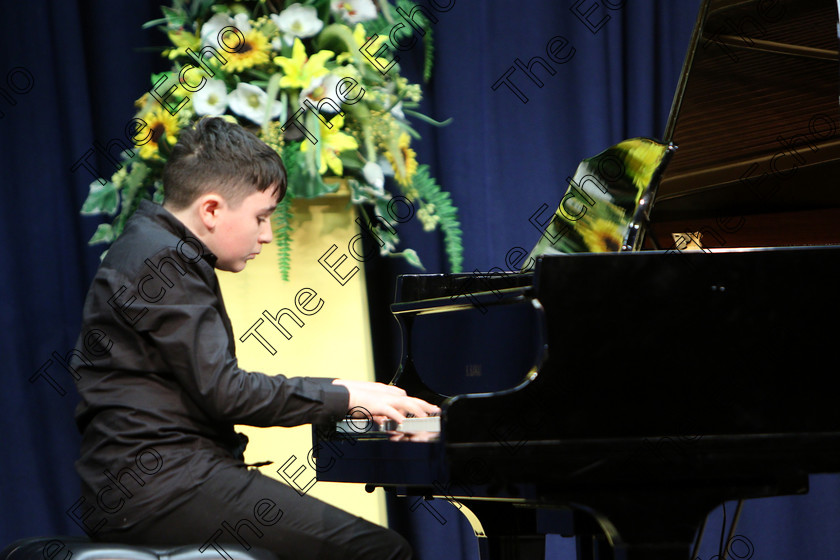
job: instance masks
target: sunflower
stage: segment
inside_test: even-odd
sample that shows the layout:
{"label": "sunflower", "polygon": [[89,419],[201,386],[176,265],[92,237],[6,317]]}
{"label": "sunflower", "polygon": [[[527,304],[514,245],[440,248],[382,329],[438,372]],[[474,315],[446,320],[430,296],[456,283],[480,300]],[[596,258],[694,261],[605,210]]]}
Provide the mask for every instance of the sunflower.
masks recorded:
{"label": "sunflower", "polygon": [[639,193],[649,184],[668,150],[667,146],[640,138],[623,141],[615,147],[625,150],[624,162],[626,166],[625,174],[630,177],[634,185],[639,189]]}
{"label": "sunflower", "polygon": [[269,60],[270,45],[266,36],[256,29],[251,29],[244,37],[244,41],[236,51],[229,54],[229,58],[225,66],[225,70],[230,73],[239,72],[245,69],[267,63]]}
{"label": "sunflower", "polygon": [[602,218],[598,218],[590,220],[584,219],[578,222],[578,233],[582,236],[587,252],[618,252],[621,248],[623,241],[623,234],[621,225],[616,223],[611,220]]}
{"label": "sunflower", "polygon": [[[406,187],[410,185],[418,167],[415,151],[409,147],[410,142],[410,138],[408,134],[404,132],[399,136],[397,144],[401,158],[401,162],[396,161],[393,153],[389,150],[384,153],[394,170],[395,177],[399,184]],[[404,162],[404,167],[398,163]]]}
{"label": "sunflower", "polygon": [[[152,159],[159,158],[159,140],[165,132],[167,142],[173,145],[179,129],[178,122],[175,116],[169,114],[169,112],[160,107],[157,107],[142,117],[151,133],[151,139],[139,148],[140,157],[144,159]],[[148,133],[138,131],[137,135],[144,138]]]}

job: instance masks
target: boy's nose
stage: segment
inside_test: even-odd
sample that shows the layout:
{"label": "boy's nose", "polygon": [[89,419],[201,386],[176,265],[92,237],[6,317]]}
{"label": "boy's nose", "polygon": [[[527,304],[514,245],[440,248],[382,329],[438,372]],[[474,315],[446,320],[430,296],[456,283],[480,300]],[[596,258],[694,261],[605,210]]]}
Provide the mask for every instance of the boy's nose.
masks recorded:
{"label": "boy's nose", "polygon": [[268,243],[272,241],[273,237],[273,233],[271,225],[270,220],[266,220],[266,221],[261,229],[258,239],[258,243]]}

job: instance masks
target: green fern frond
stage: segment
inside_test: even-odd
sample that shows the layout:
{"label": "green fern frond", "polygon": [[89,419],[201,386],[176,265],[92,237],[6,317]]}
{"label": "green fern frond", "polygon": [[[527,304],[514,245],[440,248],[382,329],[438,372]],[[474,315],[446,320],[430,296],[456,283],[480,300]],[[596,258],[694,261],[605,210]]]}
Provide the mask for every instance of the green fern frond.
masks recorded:
{"label": "green fern frond", "polygon": [[393,20],[396,13],[394,10],[393,6],[388,5],[390,12],[387,17],[383,12],[378,14],[375,19],[362,22],[362,24],[368,37],[369,37],[375,34],[388,36],[392,27],[394,26]]}
{"label": "green fern frond", "polygon": [[[378,35],[384,35],[389,37],[397,22],[397,18],[402,19],[396,11],[397,6],[407,13],[411,13],[419,4],[411,0],[397,0],[396,4],[382,3],[388,6],[389,13],[381,12],[377,18],[363,23],[367,36]],[[434,49],[432,27],[432,22],[423,17],[416,20],[425,33],[422,38],[424,45],[424,66],[423,75],[426,82],[430,79],[433,63]],[[394,32],[399,41],[415,32],[411,25],[403,25]]]}
{"label": "green fern frond", "polygon": [[461,272],[463,260],[462,232],[457,215],[457,209],[452,203],[449,193],[442,191],[440,187],[430,175],[428,166],[424,164],[419,166],[413,177],[412,186],[417,192],[422,203],[433,205],[435,215],[439,220],[438,225],[444,236],[444,246],[450,265],[451,273]]}
{"label": "green fern frond", "polygon": [[[433,64],[434,52],[434,43],[433,28],[434,24],[424,16],[420,20],[420,25],[424,32],[422,39],[424,46],[424,63],[423,76],[424,82],[428,82],[431,77],[431,73]],[[410,0],[398,0],[397,5],[409,14],[418,4]],[[403,30],[407,33],[414,33],[410,26],[406,26],[409,28]]]}
{"label": "green fern frond", "polygon": [[143,186],[150,171],[148,166],[141,162],[136,162],[131,166],[131,170],[125,178],[121,192],[122,197],[121,204],[121,212],[116,218],[113,223],[113,227],[114,239],[120,236],[124,228],[125,224],[140,204],[141,200],[150,198],[149,190]]}
{"label": "green fern frond", "polygon": [[280,152],[281,157],[288,174],[288,172],[290,167],[295,167],[297,161],[301,154],[300,149],[302,142],[299,141],[295,142],[289,142],[283,145]]}
{"label": "green fern frond", "polygon": [[272,227],[278,252],[278,266],[283,280],[288,282],[291,262],[291,246],[293,229],[292,224],[293,214],[291,206],[293,195],[287,191],[285,197],[278,205],[272,217]]}
{"label": "green fern frond", "polygon": [[426,30],[426,34],[424,38],[424,58],[423,79],[426,84],[430,80],[434,61],[434,44],[433,31],[431,27]]}

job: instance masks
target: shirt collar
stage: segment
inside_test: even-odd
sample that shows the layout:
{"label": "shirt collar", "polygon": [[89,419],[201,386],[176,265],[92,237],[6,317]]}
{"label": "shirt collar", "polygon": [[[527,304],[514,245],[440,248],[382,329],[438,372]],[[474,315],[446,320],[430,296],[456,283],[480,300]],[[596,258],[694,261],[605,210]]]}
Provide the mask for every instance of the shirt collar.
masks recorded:
{"label": "shirt collar", "polygon": [[180,239],[184,239],[189,238],[194,240],[201,246],[202,257],[214,268],[218,257],[190,230],[175,216],[161,205],[145,199],[140,202],[136,212],[138,215],[146,217],[159,225]]}

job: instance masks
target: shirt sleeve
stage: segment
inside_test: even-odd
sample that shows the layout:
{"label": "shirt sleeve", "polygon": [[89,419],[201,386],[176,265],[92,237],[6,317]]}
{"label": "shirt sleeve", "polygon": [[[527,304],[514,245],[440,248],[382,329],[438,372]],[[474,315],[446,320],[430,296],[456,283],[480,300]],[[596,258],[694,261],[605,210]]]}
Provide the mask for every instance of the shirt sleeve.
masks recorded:
{"label": "shirt sleeve", "polygon": [[257,426],[295,426],[308,423],[327,423],[344,416],[348,410],[349,392],[345,387],[332,384],[332,378],[271,376],[241,369],[233,352],[223,318],[224,308],[214,289],[217,282],[214,272],[207,263],[200,262],[186,268],[186,274],[172,279],[174,284],[156,303],[142,303],[149,310],[134,325],[139,335],[147,339],[167,368],[187,394],[208,417],[215,420]]}

